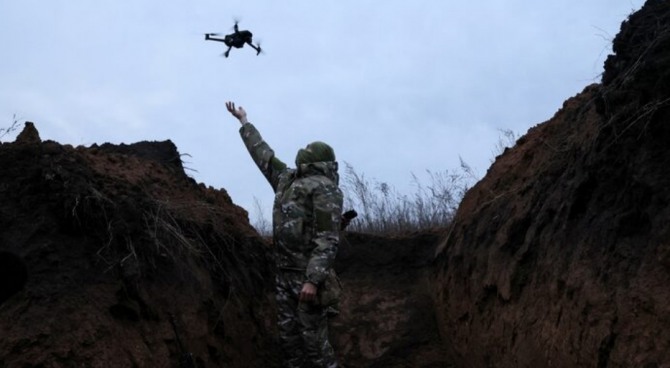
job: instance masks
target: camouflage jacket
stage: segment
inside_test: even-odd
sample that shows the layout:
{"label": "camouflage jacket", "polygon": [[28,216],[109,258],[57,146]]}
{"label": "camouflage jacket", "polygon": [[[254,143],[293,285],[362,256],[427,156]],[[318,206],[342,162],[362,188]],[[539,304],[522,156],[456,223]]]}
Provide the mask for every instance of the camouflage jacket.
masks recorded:
{"label": "camouflage jacket", "polygon": [[275,193],[273,212],[273,235],[275,247],[275,260],[278,267],[285,270],[304,271],[306,280],[318,285],[324,281],[334,261],[339,243],[339,229],[341,218],[343,195],[338,186],[337,162],[318,162],[300,165],[298,169],[291,169],[275,156],[274,152],[251,123],[246,123],[239,130],[245,144],[254,161],[271,185]]}

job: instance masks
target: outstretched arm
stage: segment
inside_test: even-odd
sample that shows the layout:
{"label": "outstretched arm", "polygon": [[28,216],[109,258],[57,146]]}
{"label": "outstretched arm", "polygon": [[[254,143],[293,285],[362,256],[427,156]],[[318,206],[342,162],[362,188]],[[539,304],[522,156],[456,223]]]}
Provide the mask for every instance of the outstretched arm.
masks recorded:
{"label": "outstretched arm", "polygon": [[279,180],[279,175],[287,169],[287,165],[277,158],[275,156],[274,152],[271,148],[264,140],[256,128],[248,121],[246,112],[242,107],[236,108],[234,102],[227,102],[226,105],[228,111],[239,120],[242,126],[240,129],[240,134],[248,151],[263,174],[270,183],[273,189],[276,190]]}

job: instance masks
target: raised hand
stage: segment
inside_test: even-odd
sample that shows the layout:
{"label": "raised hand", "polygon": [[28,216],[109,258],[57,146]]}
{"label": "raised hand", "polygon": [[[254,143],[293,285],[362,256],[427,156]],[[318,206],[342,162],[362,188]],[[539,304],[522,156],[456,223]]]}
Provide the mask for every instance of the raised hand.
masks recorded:
{"label": "raised hand", "polygon": [[235,104],[234,102],[230,101],[226,102],[226,107],[229,112],[240,121],[241,124],[244,124],[248,122],[247,119],[247,115],[245,110],[240,106],[240,107],[236,109]]}

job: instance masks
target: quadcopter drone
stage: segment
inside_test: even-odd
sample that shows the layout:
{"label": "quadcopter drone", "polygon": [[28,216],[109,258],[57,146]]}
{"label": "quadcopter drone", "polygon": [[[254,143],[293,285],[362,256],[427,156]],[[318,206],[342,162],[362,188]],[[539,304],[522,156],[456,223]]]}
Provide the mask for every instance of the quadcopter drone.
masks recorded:
{"label": "quadcopter drone", "polygon": [[229,54],[232,47],[238,48],[242,48],[246,44],[256,50],[258,56],[261,52],[260,42],[256,45],[252,44],[252,39],[253,35],[250,31],[246,30],[239,30],[238,26],[238,22],[236,20],[234,27],[234,33],[229,34],[222,38],[216,38],[221,34],[215,33],[205,33],[205,40],[217,41],[225,43],[229,48],[222,54],[227,58]]}

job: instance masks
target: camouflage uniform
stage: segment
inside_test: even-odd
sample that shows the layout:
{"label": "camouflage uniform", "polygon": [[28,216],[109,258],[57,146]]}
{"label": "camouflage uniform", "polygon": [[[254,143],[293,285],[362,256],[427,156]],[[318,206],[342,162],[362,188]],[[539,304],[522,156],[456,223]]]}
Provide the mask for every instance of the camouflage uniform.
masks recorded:
{"label": "camouflage uniform", "polygon": [[278,271],[276,276],[278,323],[281,342],[286,358],[286,367],[324,367],[333,368],[338,366],[333,350],[328,340],[327,309],[318,303],[299,303],[298,298],[304,282],[312,282],[321,290],[327,277],[332,274],[332,267],[339,243],[339,233],[343,196],[338,186],[337,162],[333,160],[299,164],[297,169],[292,169],[275,157],[274,152],[251,123],[246,123],[239,129],[242,139],[255,162],[275,191],[273,214],[274,255]]}

